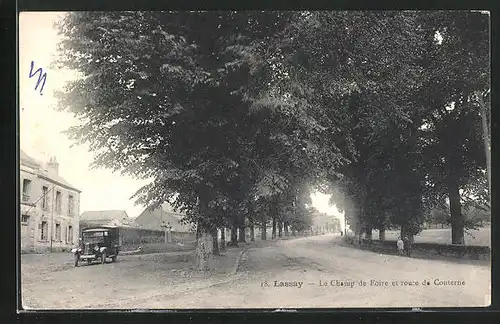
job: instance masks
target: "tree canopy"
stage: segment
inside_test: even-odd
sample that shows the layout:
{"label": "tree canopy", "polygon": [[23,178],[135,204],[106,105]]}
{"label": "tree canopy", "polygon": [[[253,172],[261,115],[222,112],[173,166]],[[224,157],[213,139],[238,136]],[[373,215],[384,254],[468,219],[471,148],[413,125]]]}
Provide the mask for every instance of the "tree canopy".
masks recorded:
{"label": "tree canopy", "polygon": [[88,143],[95,154],[94,166],[111,168],[136,177],[154,179],[134,195],[138,203],[154,207],[172,198],[176,208],[186,211],[186,220],[208,228],[240,223],[246,218],[266,222],[268,213],[298,229],[306,229],[311,221],[306,206],[311,187],[334,195],[335,201],[357,232],[398,226],[411,235],[418,233],[429,211],[446,195],[449,200],[454,243],[463,243],[464,220],[461,206],[486,201],[489,193],[486,183],[486,160],[478,101],[489,104],[489,50],[488,17],[478,12],[333,12],[215,11],[209,12],[70,12],[58,26],[61,36],[59,65],[78,71],[82,78],[71,82],[58,94],[60,109],[74,113],[83,122],[67,132],[76,143]]}

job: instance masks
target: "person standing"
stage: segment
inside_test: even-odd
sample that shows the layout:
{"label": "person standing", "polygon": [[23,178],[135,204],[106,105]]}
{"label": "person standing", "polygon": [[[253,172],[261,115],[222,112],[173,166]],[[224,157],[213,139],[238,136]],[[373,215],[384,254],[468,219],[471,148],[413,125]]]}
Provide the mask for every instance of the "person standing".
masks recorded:
{"label": "person standing", "polygon": [[403,241],[404,243],[404,248],[406,256],[410,257],[411,255],[411,242],[408,236],[405,236]]}
{"label": "person standing", "polygon": [[400,238],[402,237],[398,237],[397,242],[397,247],[399,256],[400,255],[404,255],[404,243],[402,239]]}
{"label": "person standing", "polygon": [[81,238],[79,238],[76,248],[73,248],[72,251],[74,255],[74,266],[77,267],[80,260],[80,255],[83,253],[84,249],[83,243]]}

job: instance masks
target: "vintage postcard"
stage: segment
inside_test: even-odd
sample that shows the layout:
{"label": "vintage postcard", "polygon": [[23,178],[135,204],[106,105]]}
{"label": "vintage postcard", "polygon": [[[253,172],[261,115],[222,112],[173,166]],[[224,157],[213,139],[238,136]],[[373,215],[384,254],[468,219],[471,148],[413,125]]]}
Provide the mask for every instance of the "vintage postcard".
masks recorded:
{"label": "vintage postcard", "polygon": [[491,305],[490,172],[490,15],[485,11],[221,11],[33,12],[19,13],[19,216],[21,310],[78,309],[244,309],[485,307]]}

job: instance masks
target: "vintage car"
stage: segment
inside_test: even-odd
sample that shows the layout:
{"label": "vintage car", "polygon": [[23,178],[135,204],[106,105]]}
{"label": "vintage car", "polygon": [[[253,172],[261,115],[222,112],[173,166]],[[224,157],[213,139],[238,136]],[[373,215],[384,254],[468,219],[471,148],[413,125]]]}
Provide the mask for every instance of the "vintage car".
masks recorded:
{"label": "vintage car", "polygon": [[118,256],[121,244],[119,228],[110,226],[102,226],[100,227],[87,228],[83,229],[79,247],[72,250],[75,257],[75,266],[78,266],[79,261],[86,261],[89,265],[94,261],[100,261],[103,265],[108,257],[114,262]]}

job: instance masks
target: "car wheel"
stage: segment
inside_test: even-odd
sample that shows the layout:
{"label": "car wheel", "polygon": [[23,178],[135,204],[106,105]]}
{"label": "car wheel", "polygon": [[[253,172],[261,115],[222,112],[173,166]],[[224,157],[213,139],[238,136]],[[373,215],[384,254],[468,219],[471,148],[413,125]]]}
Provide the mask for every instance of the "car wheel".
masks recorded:
{"label": "car wheel", "polygon": [[116,255],[112,257],[112,262],[116,262],[117,256]]}

